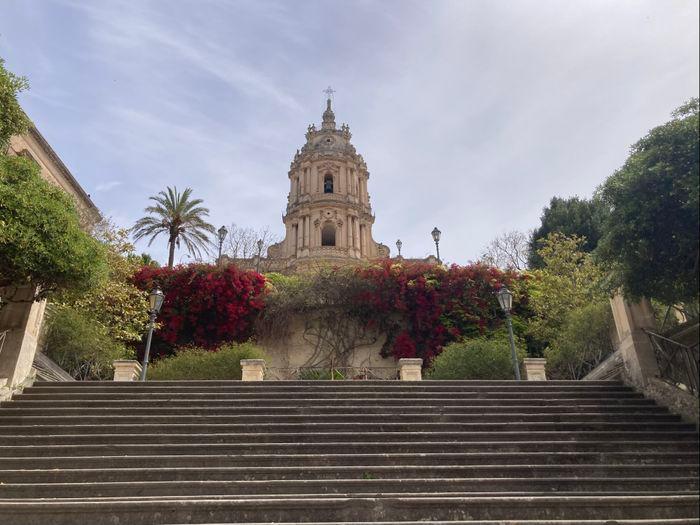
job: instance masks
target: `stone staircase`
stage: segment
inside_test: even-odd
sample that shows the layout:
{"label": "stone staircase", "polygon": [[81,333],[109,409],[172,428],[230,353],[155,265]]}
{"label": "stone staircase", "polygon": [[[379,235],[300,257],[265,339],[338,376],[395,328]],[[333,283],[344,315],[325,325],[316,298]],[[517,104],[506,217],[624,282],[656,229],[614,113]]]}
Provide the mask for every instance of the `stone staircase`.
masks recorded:
{"label": "stone staircase", "polygon": [[698,524],[698,436],[696,429],[618,382],[425,381],[412,383],[391,381],[201,382],[105,382],[39,383],[0,407],[0,523],[8,525],[239,523],[408,523],[629,524]]}

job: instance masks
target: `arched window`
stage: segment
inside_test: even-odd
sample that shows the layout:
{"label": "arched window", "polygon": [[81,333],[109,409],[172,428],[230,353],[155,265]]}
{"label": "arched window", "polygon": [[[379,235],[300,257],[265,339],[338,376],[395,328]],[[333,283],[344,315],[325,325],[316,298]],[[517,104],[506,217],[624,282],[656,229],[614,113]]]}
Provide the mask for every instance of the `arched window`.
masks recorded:
{"label": "arched window", "polygon": [[330,174],[326,174],[324,177],[324,193],[332,193],[334,192],[333,181],[333,176]]}
{"label": "arched window", "polygon": [[321,233],[321,246],[336,246],[336,233],[335,226],[331,223],[326,223],[323,227]]}

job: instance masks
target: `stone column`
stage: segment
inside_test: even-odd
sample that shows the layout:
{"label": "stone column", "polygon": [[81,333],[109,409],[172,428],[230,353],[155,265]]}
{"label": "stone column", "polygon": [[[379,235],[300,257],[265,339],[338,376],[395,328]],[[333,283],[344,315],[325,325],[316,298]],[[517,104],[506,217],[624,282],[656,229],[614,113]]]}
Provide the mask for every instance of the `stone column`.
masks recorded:
{"label": "stone column", "polygon": [[138,381],[142,368],[141,364],[135,360],[113,360],[114,374],[113,381]]}
{"label": "stone column", "polygon": [[313,244],[311,241],[311,217],[309,216],[304,217],[305,223],[305,236],[307,240],[306,248],[310,248]]}
{"label": "stone column", "polygon": [[423,360],[420,358],[403,358],[399,360],[399,373],[401,381],[422,381],[422,366]]}
{"label": "stone column", "polygon": [[11,390],[16,386],[22,384],[30,375],[45,311],[46,301],[36,302],[32,301],[34,290],[31,286],[20,287],[17,291],[0,289],[0,297],[6,294],[14,300],[19,302],[10,302],[0,309],[0,333],[7,330],[0,354],[0,378],[7,378],[7,387]]}
{"label": "stone column", "polygon": [[360,237],[359,222],[358,218],[354,218],[354,247],[358,250],[358,254],[360,250]]}
{"label": "stone column", "polygon": [[546,364],[546,358],[526,358],[523,360],[526,381],[547,381],[545,370]]}
{"label": "stone column", "polygon": [[646,385],[648,380],[657,376],[659,372],[657,363],[652,344],[644,329],[655,331],[655,321],[652,307],[649,299],[643,299],[634,304],[627,302],[619,291],[610,301],[619,342],[619,349],[623,359],[625,372],[632,383],[642,387]]}
{"label": "stone column", "polygon": [[265,360],[261,359],[242,359],[240,363],[242,374],[242,381],[263,381],[264,377]]}

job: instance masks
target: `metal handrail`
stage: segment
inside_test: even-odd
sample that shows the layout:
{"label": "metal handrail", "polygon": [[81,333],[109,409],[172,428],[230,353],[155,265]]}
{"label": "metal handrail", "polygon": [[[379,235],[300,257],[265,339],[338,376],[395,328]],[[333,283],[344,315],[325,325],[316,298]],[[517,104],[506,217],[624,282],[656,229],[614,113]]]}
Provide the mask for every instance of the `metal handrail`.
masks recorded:
{"label": "metal handrail", "polygon": [[[279,378],[298,379],[306,372],[311,373],[316,371],[322,374],[328,374],[328,380],[344,381],[351,380],[392,380],[398,378],[398,371],[397,367],[382,366],[372,367],[341,367],[302,366],[298,367],[265,367],[265,379]],[[386,375],[378,373],[381,370],[391,371]]]}
{"label": "metal handrail", "polygon": [[647,330],[643,330],[649,337],[656,356],[657,363],[659,370],[659,377],[665,381],[690,392],[697,397],[699,393],[699,380],[698,376],[699,362],[698,343],[691,345],[686,345],[663,335]]}

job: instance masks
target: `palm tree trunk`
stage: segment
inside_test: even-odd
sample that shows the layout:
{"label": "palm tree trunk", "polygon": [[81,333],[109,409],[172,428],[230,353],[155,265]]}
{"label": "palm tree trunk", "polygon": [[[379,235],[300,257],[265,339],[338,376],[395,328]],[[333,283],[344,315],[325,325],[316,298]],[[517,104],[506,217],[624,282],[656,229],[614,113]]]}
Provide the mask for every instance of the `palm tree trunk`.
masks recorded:
{"label": "palm tree trunk", "polygon": [[168,268],[172,268],[174,263],[175,247],[175,239],[171,238],[169,241],[169,251]]}

